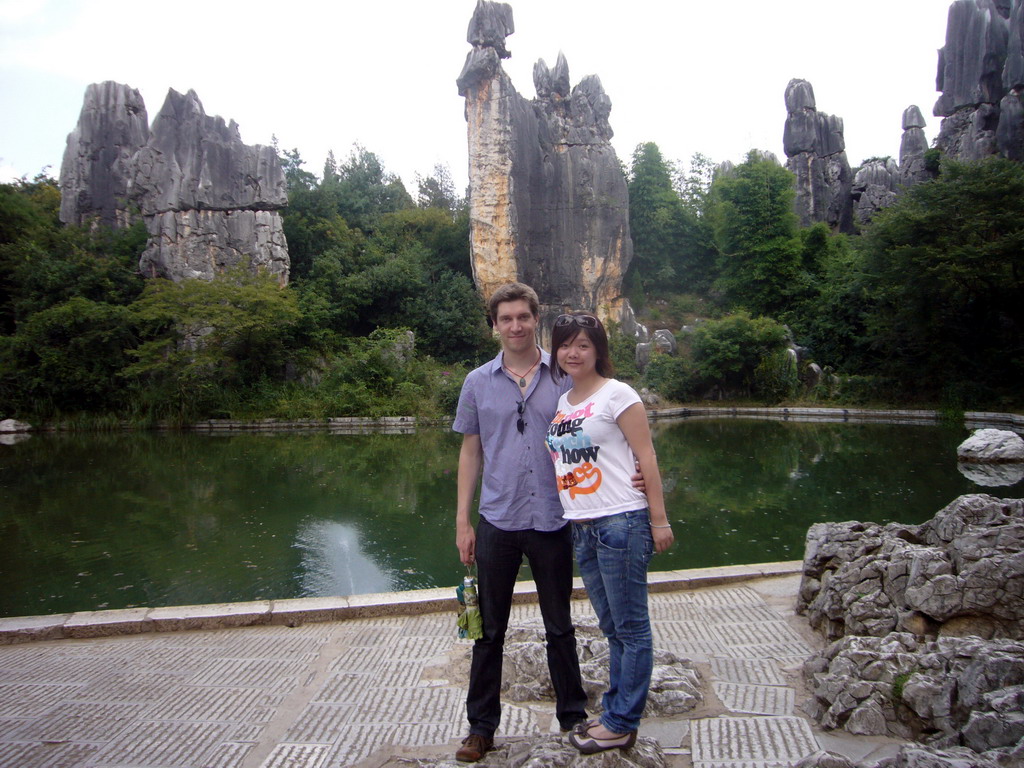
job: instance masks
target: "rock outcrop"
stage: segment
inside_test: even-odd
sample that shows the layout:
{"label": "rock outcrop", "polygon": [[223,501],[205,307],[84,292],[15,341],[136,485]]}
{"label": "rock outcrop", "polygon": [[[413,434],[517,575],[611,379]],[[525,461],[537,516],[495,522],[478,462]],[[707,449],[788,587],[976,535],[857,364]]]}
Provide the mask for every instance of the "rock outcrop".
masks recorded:
{"label": "rock outcrop", "polygon": [[149,140],[148,119],[144,101],[139,91],[123,84],[107,81],[88,85],[77,125],[68,136],[60,172],[61,203],[60,220],[66,224],[81,225],[96,222],[112,227],[128,226],[131,222],[128,200],[129,187],[133,173],[132,158]]}
{"label": "rock outcrop", "polygon": [[621,291],[622,278],[632,258],[625,177],[610,141],[612,132],[608,119],[612,105],[597,76],[589,75],[571,89],[567,60],[560,54],[553,69],[540,59],[533,70],[537,97],[530,101],[518,93],[500,63],[510,56],[504,39],[515,31],[510,5],[479,0],[466,37],[473,47],[457,80],[459,93],[465,97],[468,127],[472,269],[477,286],[486,299],[501,284],[516,279],[535,287],[542,303],[542,335],[549,335],[552,319],[567,308],[591,311],[620,322],[632,317]]}
{"label": "rock outcrop", "polygon": [[856,172],[851,189],[851,196],[855,217],[858,223],[866,223],[880,210],[893,204],[896,200],[899,188],[900,169],[892,158],[867,160]]}
{"label": "rock outcrop", "polygon": [[833,644],[804,663],[804,673],[814,691],[814,717],[826,728],[843,728],[855,734],[885,735],[922,740],[938,750],[954,750],[951,756],[927,749],[918,757],[889,765],[1021,765],[1024,751],[1024,501],[980,495],[961,496],[921,526],[850,523],[813,525],[809,532],[797,608]]}
{"label": "rock outcrop", "polygon": [[808,532],[797,611],[808,616],[809,623],[831,641],[849,634],[879,636],[898,630],[923,635],[1024,638],[1024,501],[978,494],[961,496],[920,526],[852,522],[814,524]]}
{"label": "rock outcrop", "polygon": [[1016,160],[1024,160],[1024,108],[1020,102],[1024,89],[1024,10],[1019,3],[994,0],[956,0],[949,8],[945,45],[939,52],[936,88],[942,93],[934,107],[934,114],[943,118],[936,144],[946,155],[961,160],[976,160],[997,154]]}
{"label": "rock outcrop", "polygon": [[783,143],[787,161],[786,166],[796,177],[796,212],[802,226],[809,226],[818,222],[824,222],[834,229],[844,232],[853,232],[853,214],[851,192],[854,178],[846,157],[842,118],[818,112],[812,86],[807,80],[792,79],[787,86],[785,94],[787,113]]}
{"label": "rock outcrop", "polygon": [[234,120],[227,125],[222,118],[207,116],[194,90],[182,95],[172,89],[153,123],[150,140],[133,158],[132,199],[138,204],[150,234],[149,245],[140,260],[140,269],[147,277],[163,277],[175,280],[191,278],[211,279],[216,274],[239,266],[276,275],[283,282],[287,281],[289,262],[279,209],[287,205],[286,184],[281,163],[272,147],[244,145]]}
{"label": "rock outcrop", "polygon": [[1009,640],[987,641],[977,637],[951,638],[927,641],[906,633],[892,633],[884,637],[845,637],[806,662],[804,672],[813,691],[812,716],[828,729],[841,728],[858,735],[884,735],[922,740],[937,748],[966,748],[994,761],[1015,752],[1024,757],[1024,643]]}
{"label": "rock outcrop", "polygon": [[112,227],[129,225],[138,211],[151,235],[139,267],[146,277],[210,279],[220,272],[238,267],[266,271],[286,283],[290,263],[279,210],[287,204],[284,171],[272,147],[243,145],[236,123],[206,115],[194,91],[183,95],[171,89],[150,130],[144,103],[138,91],[121,84],[109,82],[89,86],[77,128],[69,135],[61,171],[62,204],[61,217],[65,223],[80,224],[97,220]]}
{"label": "rock outcrop", "polygon": [[925,164],[925,154],[929,148],[924,131],[926,122],[919,108],[915,105],[911,105],[904,112],[902,118],[902,125],[903,131],[900,148],[899,159],[899,183],[903,186],[909,186],[928,179],[930,175]]}
{"label": "rock outcrop", "polygon": [[[554,693],[548,673],[543,624],[538,620],[526,622],[508,632],[505,642],[505,659],[503,667],[502,697],[510,701],[554,701]],[[688,712],[703,702],[702,679],[692,662],[660,649],[655,649],[654,666],[644,717],[670,717]],[[608,645],[594,619],[585,619],[576,622],[577,644],[583,683],[588,696],[588,711],[598,713],[602,712],[601,697],[607,688],[609,655]]]}

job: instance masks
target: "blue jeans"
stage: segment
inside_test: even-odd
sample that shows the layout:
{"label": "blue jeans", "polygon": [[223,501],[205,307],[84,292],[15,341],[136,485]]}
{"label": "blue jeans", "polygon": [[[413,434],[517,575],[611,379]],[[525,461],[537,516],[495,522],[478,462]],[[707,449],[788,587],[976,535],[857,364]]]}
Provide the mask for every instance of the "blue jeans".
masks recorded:
{"label": "blue jeans", "polygon": [[608,640],[610,649],[609,687],[603,698],[602,724],[613,733],[637,731],[646,702],[653,665],[653,642],[648,610],[647,567],[654,550],[648,512],[644,509],[616,514],[587,522],[573,523],[574,549],[580,572],[603,633]]}
{"label": "blue jeans", "polygon": [[569,525],[553,532],[542,532],[533,530],[503,531],[481,518],[476,530],[476,557],[478,573],[478,598],[483,621],[483,637],[474,643],[467,700],[467,715],[471,733],[492,737],[499,724],[501,712],[500,695],[504,646],[516,579],[524,556],[528,559],[537,590],[539,605],[544,624],[548,667],[556,697],[556,716],[563,730],[586,718],[587,696],[582,684],[576,645],[575,628],[571,620],[570,605],[572,586],[572,545]]}

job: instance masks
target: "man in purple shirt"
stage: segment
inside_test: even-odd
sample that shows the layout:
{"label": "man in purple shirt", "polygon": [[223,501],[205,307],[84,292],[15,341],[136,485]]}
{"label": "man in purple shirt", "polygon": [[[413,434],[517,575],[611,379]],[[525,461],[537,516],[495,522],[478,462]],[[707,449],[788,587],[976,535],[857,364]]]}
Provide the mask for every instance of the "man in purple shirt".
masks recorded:
{"label": "man in purple shirt", "polygon": [[[565,732],[586,719],[587,697],[582,685],[570,609],[573,558],[570,527],[565,523],[549,454],[543,441],[561,394],[571,387],[571,378],[556,384],[550,374],[550,356],[536,345],[536,332],[539,321],[539,300],[533,289],[518,282],[500,287],[489,300],[489,313],[503,348],[496,358],[471,372],[464,381],[453,429],[463,434],[458,473],[456,541],[462,563],[477,566],[479,603],[483,621],[483,637],[474,644],[467,702],[470,732],[455,757],[462,762],[477,762],[493,745],[493,737],[499,723],[503,647],[516,579],[525,554],[534,578],[545,629],[548,666],[556,696],[556,717]],[[471,506],[482,468],[482,482],[477,529],[471,523]]]}

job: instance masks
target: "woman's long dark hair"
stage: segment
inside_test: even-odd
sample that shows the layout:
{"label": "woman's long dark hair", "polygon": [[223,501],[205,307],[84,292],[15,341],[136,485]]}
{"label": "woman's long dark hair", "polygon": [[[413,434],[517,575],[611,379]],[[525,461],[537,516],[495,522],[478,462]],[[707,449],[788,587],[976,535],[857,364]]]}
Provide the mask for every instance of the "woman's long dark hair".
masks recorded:
{"label": "woman's long dark hair", "polygon": [[580,332],[584,333],[594,346],[596,354],[596,371],[601,377],[610,378],[614,375],[614,368],[611,360],[607,332],[599,319],[589,313],[574,313],[569,317],[592,317],[596,323],[596,327],[582,326],[575,322],[570,322],[562,325],[556,324],[552,329],[551,352],[552,359],[551,374],[553,379],[557,381],[563,379],[567,374],[557,362],[557,351],[564,344],[573,341]]}

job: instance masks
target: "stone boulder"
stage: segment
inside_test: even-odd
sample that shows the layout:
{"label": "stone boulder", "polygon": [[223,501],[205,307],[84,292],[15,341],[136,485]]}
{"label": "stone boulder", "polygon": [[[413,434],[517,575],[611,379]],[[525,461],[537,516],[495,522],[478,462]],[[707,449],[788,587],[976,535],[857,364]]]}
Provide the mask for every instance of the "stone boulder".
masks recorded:
{"label": "stone boulder", "polygon": [[[502,686],[502,697],[511,701],[554,701],[554,693],[548,673],[543,624],[540,620],[531,620],[509,630],[506,636]],[[656,649],[654,666],[644,717],[668,717],[688,712],[703,702],[702,679],[692,662],[682,659],[667,651]],[[584,687],[588,695],[588,711],[601,713],[601,696],[607,688],[609,656],[608,645],[594,618],[580,620],[576,624],[577,645]]]}
{"label": "stone boulder", "polygon": [[132,158],[149,140],[148,118],[144,101],[139,91],[123,84],[108,81],[87,86],[77,125],[68,136],[60,171],[61,204],[60,219],[64,224],[81,225],[96,221],[109,227],[124,227],[132,223],[128,202],[128,192],[133,173]]}
{"label": "stone boulder", "polygon": [[818,112],[812,86],[807,80],[792,79],[787,86],[785,94],[787,113],[783,142],[787,160],[786,166],[796,177],[796,212],[802,226],[809,226],[823,221],[835,229],[849,233],[854,231],[851,193],[853,175],[846,157],[843,122],[841,118]]}
{"label": "stone boulder", "polygon": [[212,279],[218,273],[237,267],[268,272],[286,283],[290,264],[279,209],[288,203],[283,169],[273,147],[243,145],[237,124],[207,115],[194,90],[182,95],[172,89],[153,123],[150,139],[133,157],[132,200],[139,206],[150,234],[149,245],[139,261],[143,275],[178,280],[190,278]]}
{"label": "stone boulder", "polygon": [[653,342],[658,351],[664,354],[673,355],[677,353],[678,345],[675,335],[668,329],[659,329],[654,331],[653,338]]}
{"label": "stone boulder", "polygon": [[851,522],[814,524],[808,531],[797,610],[830,641],[848,634],[882,636],[894,631],[907,631],[916,635],[1024,638],[1024,501],[978,494],[961,496],[921,526]]}
{"label": "stone boulder", "polygon": [[1024,463],[1024,439],[1019,435],[1009,430],[989,429],[978,429],[957,448],[958,460],[963,462],[996,464],[1001,463]]}
{"label": "stone boulder", "polygon": [[518,93],[500,63],[508,54],[504,37],[515,29],[508,4],[479,0],[466,39],[473,47],[456,82],[465,99],[469,149],[471,256],[474,281],[486,300],[498,286],[515,279],[529,284],[537,291],[541,302],[541,338],[547,341],[554,318],[567,308],[596,312],[603,320],[625,321],[630,310],[622,292],[622,278],[632,258],[625,177],[610,140],[613,133],[608,120],[612,105],[598,77],[590,75],[570,89],[569,65],[561,53],[552,69],[542,60],[533,68],[537,97],[531,101]]}
{"label": "stone boulder", "polygon": [[857,735],[881,735],[922,740],[938,748],[963,747],[995,758],[997,750],[1012,751],[1024,745],[1024,643],[1010,640],[988,641],[975,637],[924,640],[908,633],[892,633],[882,637],[845,637],[816,654],[804,664],[804,674],[812,690],[812,716],[826,729],[842,728]]}

